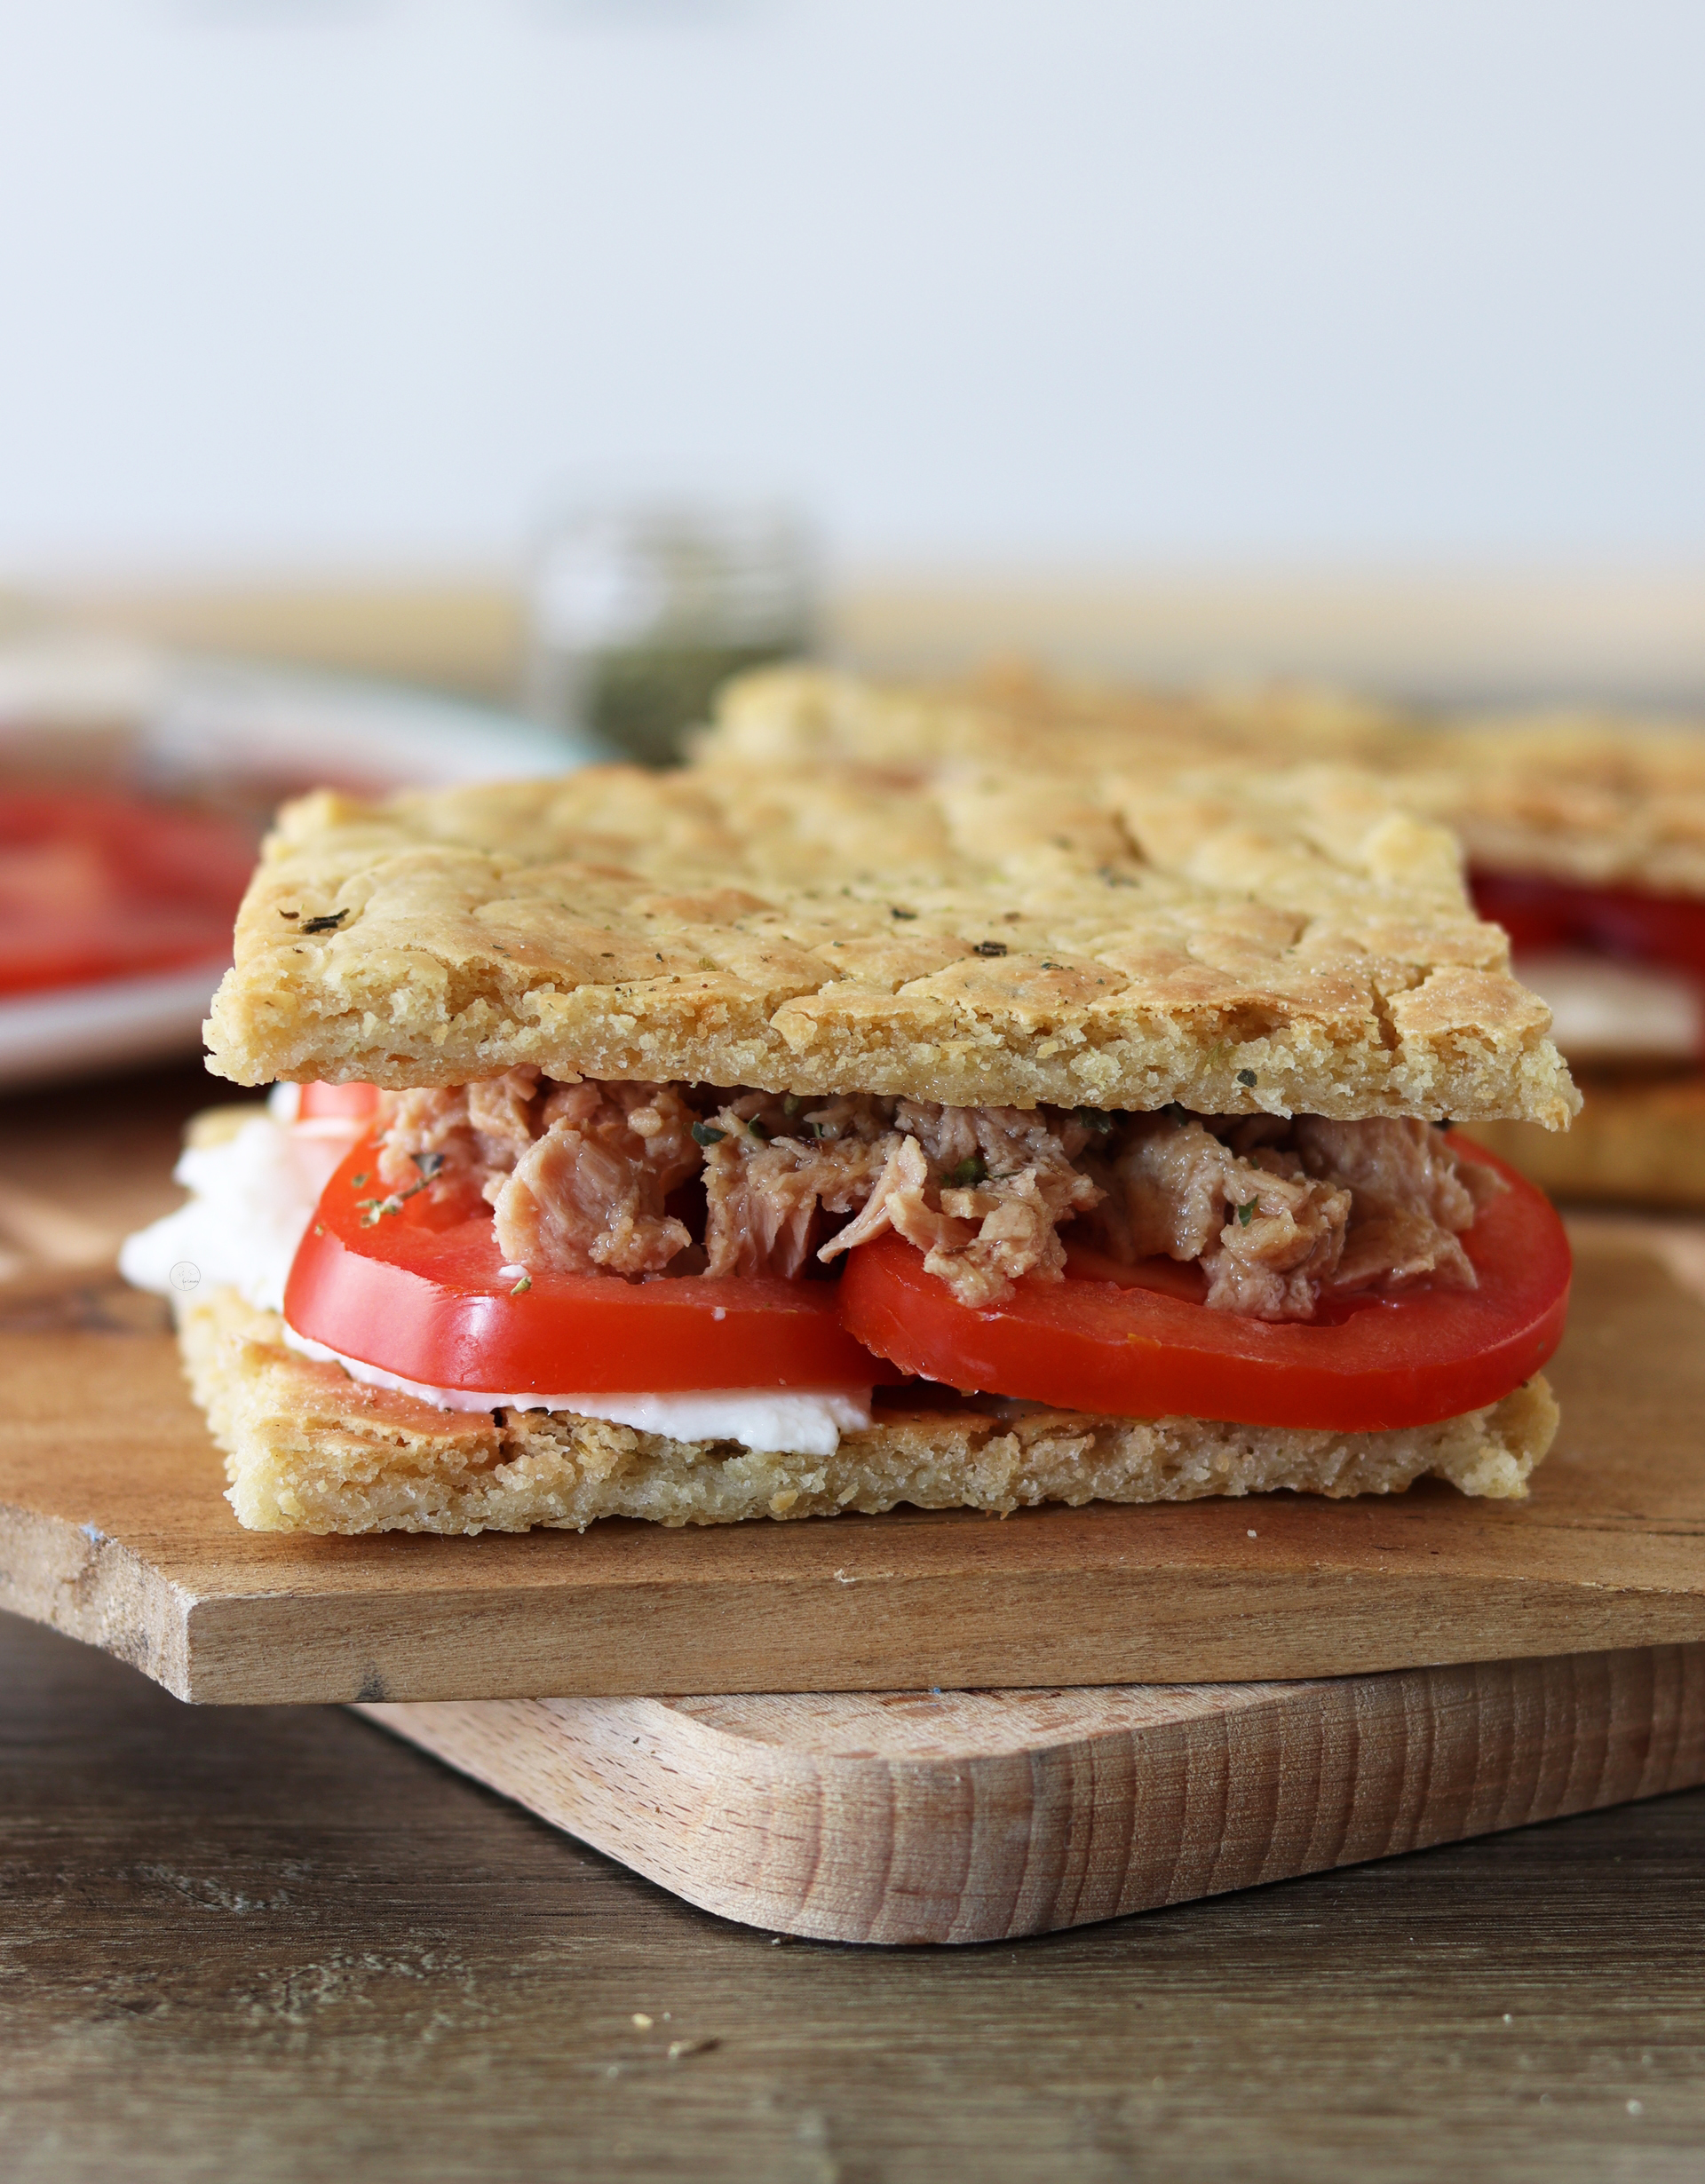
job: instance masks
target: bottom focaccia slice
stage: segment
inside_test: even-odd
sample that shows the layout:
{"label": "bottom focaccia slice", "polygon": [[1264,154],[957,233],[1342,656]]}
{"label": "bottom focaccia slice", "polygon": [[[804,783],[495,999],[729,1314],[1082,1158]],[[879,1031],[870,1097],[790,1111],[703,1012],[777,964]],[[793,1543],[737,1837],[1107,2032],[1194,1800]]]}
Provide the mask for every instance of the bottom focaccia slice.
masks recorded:
{"label": "bottom focaccia slice", "polygon": [[1516,1120],[1463,1125],[1463,1132],[1503,1158],[1557,1199],[1642,1203],[1669,1210],[1705,1207],[1705,1073],[1606,1072],[1583,1075],[1584,1107],[1567,1134],[1553,1134]]}
{"label": "bottom focaccia slice", "polygon": [[1164,1502],[1286,1489],[1336,1497],[1404,1491],[1419,1476],[1436,1475],[1471,1495],[1519,1499],[1557,1431],[1558,1407],[1542,1375],[1488,1407],[1431,1426],[1355,1434],[1233,1425],[1182,1418],[1141,1420],[963,1399],[947,1405],[881,1407],[870,1429],[845,1435],[832,1458],[749,1451],[733,1442],[684,1442],[565,1412],[446,1413],[412,1397],[358,1385],[336,1365],[309,1362],[285,1346],[278,1316],[256,1310],[227,1289],[186,1308],[178,1329],[192,1389],[226,1455],[233,1507],[250,1529],[351,1534],[387,1530],[452,1534],[585,1527],[602,1516],[621,1515],[674,1525],[884,1511],[902,1503],[924,1508],[971,1507],[997,1515],[1045,1502]]}

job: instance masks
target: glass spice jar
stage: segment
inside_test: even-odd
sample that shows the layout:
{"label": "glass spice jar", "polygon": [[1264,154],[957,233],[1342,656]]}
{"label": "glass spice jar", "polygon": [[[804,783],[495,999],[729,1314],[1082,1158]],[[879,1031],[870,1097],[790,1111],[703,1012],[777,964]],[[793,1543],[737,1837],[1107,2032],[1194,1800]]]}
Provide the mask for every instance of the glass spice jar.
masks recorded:
{"label": "glass spice jar", "polygon": [[743,669],[807,652],[815,639],[818,557],[807,526],[785,507],[636,501],[583,505],[549,528],[541,541],[532,574],[527,699],[528,712],[551,726],[592,734],[621,756],[657,766],[679,759],[686,732],[707,719],[717,687]]}

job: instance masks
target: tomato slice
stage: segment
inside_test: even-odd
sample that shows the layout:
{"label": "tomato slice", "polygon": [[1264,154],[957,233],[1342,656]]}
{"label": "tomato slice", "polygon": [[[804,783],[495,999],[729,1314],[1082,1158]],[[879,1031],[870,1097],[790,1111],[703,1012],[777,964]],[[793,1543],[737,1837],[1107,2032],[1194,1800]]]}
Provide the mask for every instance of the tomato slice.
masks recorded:
{"label": "tomato slice", "polygon": [[1190,1416],[1250,1425],[1361,1431],[1432,1423],[1491,1404],[1531,1377],[1555,1350],[1565,1324],[1572,1262],[1561,1223],[1545,1197],[1495,1157],[1464,1144],[1464,1157],[1485,1160],[1511,1187],[1483,1209],[1463,1241],[1480,1281],[1475,1292],[1428,1290],[1343,1302],[1325,1320],[1274,1325],[1209,1309],[1166,1286],[1139,1286],[1142,1278],[1021,1282],[1005,1302],[979,1310],[960,1303],[941,1280],[925,1271],[923,1254],[892,1233],[851,1253],[842,1286],[843,1318],[861,1341],[900,1368],[968,1392],[997,1393],[1098,1413],[1143,1417]]}
{"label": "tomato slice", "polygon": [[231,926],[252,866],[255,844],[248,830],[225,817],[111,792],[8,790],[0,795],[0,993],[20,993],[228,960]]}
{"label": "tomato slice", "polygon": [[475,1194],[429,1184],[374,1217],[385,1193],[376,1176],[379,1145],[371,1134],[359,1142],[331,1178],[297,1253],[286,1289],[285,1316],[291,1328],[347,1356],[416,1382],[457,1390],[520,1394],[662,1392],[725,1389],[846,1389],[870,1386],[885,1377],[883,1366],[841,1326],[836,1283],[775,1278],[658,1278],[635,1282],[612,1275],[533,1274],[524,1287],[504,1271],[490,1214]]}
{"label": "tomato slice", "polygon": [[1705,979],[1705,900],[1645,892],[1637,889],[1598,887],[1534,875],[1475,872],[1470,876],[1473,898],[1480,915],[1504,927],[1517,953],[1577,949],[1674,968]]}
{"label": "tomato slice", "polygon": [[302,1085],[297,1113],[298,1120],[366,1120],[377,1112],[379,1097],[377,1087],[361,1080],[345,1084],[317,1081]]}

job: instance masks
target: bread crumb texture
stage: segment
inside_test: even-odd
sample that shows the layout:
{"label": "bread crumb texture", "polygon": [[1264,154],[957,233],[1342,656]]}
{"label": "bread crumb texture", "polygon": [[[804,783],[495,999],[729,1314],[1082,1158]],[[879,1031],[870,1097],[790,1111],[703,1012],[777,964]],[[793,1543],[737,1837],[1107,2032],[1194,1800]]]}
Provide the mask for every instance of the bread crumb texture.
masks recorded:
{"label": "bread crumb texture", "polygon": [[455,1534],[549,1527],[581,1530],[602,1516],[621,1515],[675,1526],[884,1511],[902,1503],[923,1508],[969,1507],[998,1514],[1043,1503],[1178,1501],[1288,1489],[1334,1497],[1403,1492],[1420,1476],[1438,1476],[1471,1495],[1518,1498],[1553,1439],[1558,1413],[1547,1383],[1538,1377],[1495,1405],[1431,1427],[1355,1435],[1225,1425],[1184,1419],[1138,1420],[1048,1410],[1005,1419],[995,1409],[882,1411],[870,1430],[845,1436],[833,1459],[749,1452],[731,1443],[684,1442],[564,1413],[444,1413],[412,1398],[358,1385],[335,1365],[311,1363],[282,1346],[280,1321],[224,1291],[185,1309],[179,1332],[190,1383],[226,1457],[230,1502],[249,1529],[350,1534],[388,1530]]}
{"label": "bread crumb texture", "polygon": [[1503,933],[1473,916],[1449,833],[1400,809],[1369,775],[1322,764],[1265,775],[1227,767],[1070,774],[1009,764],[938,767],[926,777],[892,764],[765,762],[735,756],[670,774],[600,767],[550,780],[358,802],[324,791],[285,808],[247,898],[208,1033],[215,1068],[238,1082],[364,1079],[393,1088],[469,1081],[530,1062],[559,1079],[690,1080],[806,1095],[859,1090],[971,1105],[1155,1109],[1174,1099],[1198,1112],[1519,1118],[1561,1128],[1576,1103],[1542,1005],[1511,975]]}

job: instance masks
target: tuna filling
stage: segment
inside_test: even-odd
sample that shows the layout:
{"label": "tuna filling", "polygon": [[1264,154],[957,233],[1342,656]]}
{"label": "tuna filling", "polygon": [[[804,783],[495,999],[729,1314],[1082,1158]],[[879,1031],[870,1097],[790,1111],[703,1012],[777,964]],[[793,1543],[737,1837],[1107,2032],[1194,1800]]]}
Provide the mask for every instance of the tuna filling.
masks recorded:
{"label": "tuna filling", "polygon": [[1503,1183],[1485,1165],[1462,1161],[1446,1132],[1418,1120],[1198,1116],[1176,1106],[1155,1113],[953,1107],[860,1094],[821,1099],[678,1084],[555,1082],[526,1067],[475,1085],[385,1095],[380,1175],[389,1187],[479,1188],[490,1204],[504,1261],[531,1271],[795,1276],[891,1229],[926,1253],[925,1265],[970,1306],[997,1303],[1020,1277],[1061,1279],[1067,1258],[1060,1231],[1127,1265],[1157,1254],[1201,1266],[1208,1306],[1268,1320],[1309,1320],[1327,1293],[1477,1286],[1460,1238]]}

